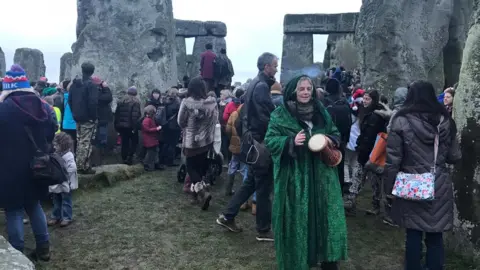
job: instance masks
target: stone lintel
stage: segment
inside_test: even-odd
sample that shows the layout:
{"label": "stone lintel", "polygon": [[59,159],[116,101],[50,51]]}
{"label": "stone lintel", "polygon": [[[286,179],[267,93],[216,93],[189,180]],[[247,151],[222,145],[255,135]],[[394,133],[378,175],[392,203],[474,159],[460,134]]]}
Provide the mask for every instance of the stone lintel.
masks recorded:
{"label": "stone lintel", "polygon": [[284,18],[284,34],[297,33],[325,34],[338,33],[355,33],[355,29],[357,18],[359,13],[341,13],[337,14],[286,14]]}

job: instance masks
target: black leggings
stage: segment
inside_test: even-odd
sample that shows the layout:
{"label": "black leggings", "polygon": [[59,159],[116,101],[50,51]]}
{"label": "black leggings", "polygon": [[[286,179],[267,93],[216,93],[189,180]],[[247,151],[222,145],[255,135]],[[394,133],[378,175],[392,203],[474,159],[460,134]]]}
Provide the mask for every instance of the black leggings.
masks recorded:
{"label": "black leggings", "polygon": [[187,172],[190,177],[191,183],[194,184],[202,181],[203,179],[206,175],[208,168],[209,164],[207,156],[208,156],[208,151],[204,152],[194,156],[188,157],[186,159],[186,164]]}

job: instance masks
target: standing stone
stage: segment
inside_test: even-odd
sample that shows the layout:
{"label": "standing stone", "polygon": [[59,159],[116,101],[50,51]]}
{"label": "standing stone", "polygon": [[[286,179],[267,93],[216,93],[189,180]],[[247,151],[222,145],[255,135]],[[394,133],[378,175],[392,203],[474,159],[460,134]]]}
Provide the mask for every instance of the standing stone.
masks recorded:
{"label": "standing stone", "polygon": [[81,63],[90,62],[95,65],[95,73],[108,82],[116,96],[122,91],[133,85],[139,90],[140,98],[146,98],[154,88],[165,90],[177,83],[177,68],[175,50],[175,38],[172,0],[148,0],[84,1],[77,0],[77,41],[73,47],[72,76],[81,74]]}
{"label": "standing stone", "polygon": [[34,270],[35,268],[32,262],[23,254],[19,251],[12,247],[4,237],[0,235],[0,269],[17,270]]}
{"label": "standing stone", "polygon": [[300,33],[298,34],[284,34],[283,41],[283,48],[281,66],[281,75],[280,82],[285,85],[291,78],[300,73],[303,68],[313,65],[313,34],[306,34]]}
{"label": "standing stone", "polygon": [[0,77],[4,77],[5,76],[6,68],[6,64],[5,55],[1,47],[0,48]]}
{"label": "standing stone", "polygon": [[337,66],[341,64],[336,56],[335,51],[336,47],[336,43],[340,40],[345,38],[349,38],[353,36],[353,34],[337,33],[332,33],[334,34],[329,34],[327,40],[327,46],[324,55],[323,66],[326,70],[332,67]]}
{"label": "standing stone", "polygon": [[198,75],[198,70],[194,70],[193,64],[194,66],[194,59],[192,54],[188,54],[186,57],[186,66],[187,76],[189,76],[189,78],[193,78],[192,74]]}
{"label": "standing stone", "polygon": [[200,55],[206,50],[205,45],[209,43],[213,45],[213,51],[217,54],[219,54],[221,49],[224,48],[226,49],[226,42],[224,37],[206,36],[200,36],[195,38],[195,40],[192,55],[193,59],[193,63],[190,71],[191,77],[194,77],[200,75],[200,62],[201,58]]}
{"label": "standing stone", "polygon": [[462,241],[463,239],[459,239],[461,244],[472,243],[476,248],[480,249],[480,144],[480,32],[480,4],[477,0],[473,9],[475,13],[473,19],[474,24],[470,28],[463,53],[462,67],[460,73],[459,82],[454,101],[454,116],[460,138],[462,158],[456,166],[453,176],[453,181],[455,189],[456,205],[458,216],[456,220],[456,228],[460,233],[456,234],[465,236],[469,241]]}
{"label": "standing stone", "polygon": [[68,53],[63,54],[60,60],[60,69],[59,82],[61,82],[65,79],[73,79],[71,78],[72,58],[73,54],[70,52],[66,52]]}
{"label": "standing stone", "polygon": [[[438,1],[434,0],[403,0],[393,1],[372,0],[363,2],[356,29],[356,42],[360,50],[360,63],[362,74],[362,82],[366,87],[373,86],[389,97],[393,95],[394,89],[407,85],[414,80],[427,79],[430,72],[438,65],[438,61],[449,38],[449,32],[450,18],[453,13],[453,0]],[[432,82],[437,86],[443,82]]]}
{"label": "standing stone", "polygon": [[22,66],[26,72],[27,76],[30,81],[37,81],[41,77],[45,76],[46,68],[44,62],[44,58],[43,54],[40,50],[36,49],[24,48],[16,49],[14,56],[14,63]]}
{"label": "standing stone", "polygon": [[181,36],[176,36],[175,40],[176,48],[176,52],[177,72],[177,77],[179,81],[182,81],[183,77],[183,76],[187,75],[187,61],[186,44],[185,37]]}

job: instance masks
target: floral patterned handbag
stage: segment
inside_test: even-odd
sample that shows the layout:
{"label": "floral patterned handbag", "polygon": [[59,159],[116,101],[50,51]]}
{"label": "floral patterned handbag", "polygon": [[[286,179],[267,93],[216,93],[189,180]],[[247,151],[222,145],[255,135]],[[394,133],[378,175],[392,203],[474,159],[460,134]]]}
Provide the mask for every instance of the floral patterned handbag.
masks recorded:
{"label": "floral patterned handbag", "polygon": [[435,196],[435,186],[434,184],[435,180],[437,153],[438,155],[439,137],[440,125],[443,121],[445,117],[441,116],[440,121],[437,127],[437,134],[435,135],[434,146],[434,162],[431,171],[426,173],[417,174],[413,174],[401,172],[397,174],[392,193],[392,195],[405,200],[422,201],[434,200]]}

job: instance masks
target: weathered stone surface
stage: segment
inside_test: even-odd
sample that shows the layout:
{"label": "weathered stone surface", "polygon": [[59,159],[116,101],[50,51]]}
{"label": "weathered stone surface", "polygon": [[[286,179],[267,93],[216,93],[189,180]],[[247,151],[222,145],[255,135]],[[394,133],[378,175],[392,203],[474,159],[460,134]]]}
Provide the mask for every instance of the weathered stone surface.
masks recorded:
{"label": "weathered stone surface", "polygon": [[131,166],[123,164],[109,164],[95,167],[96,173],[93,175],[79,175],[79,189],[87,189],[103,187],[107,187],[111,186],[120,181],[128,180],[140,175],[145,171],[142,165],[137,165]]}
{"label": "weathered stone surface", "polygon": [[176,48],[176,52],[177,72],[177,76],[178,80],[182,81],[183,77],[183,76],[187,75],[187,61],[186,46],[185,37],[181,36],[176,36],[175,40]]}
{"label": "weathered stone surface", "polygon": [[480,254],[480,119],[480,8],[480,4],[477,0],[473,6],[474,14],[473,19],[474,23],[470,28],[463,53],[463,57],[459,83],[454,100],[454,116],[460,136],[462,158],[460,162],[456,165],[453,177],[458,215],[456,224],[457,230],[464,233],[458,235],[465,235],[469,240],[464,243],[472,243]]}
{"label": "weathered stone surface", "polygon": [[181,36],[189,38],[191,37],[206,36],[210,36],[225,37],[227,34],[227,28],[225,23],[216,21],[208,21],[204,22],[200,21],[182,20],[175,20],[176,32],[176,36]]}
{"label": "weathered stone surface", "polygon": [[59,82],[61,82],[65,79],[72,79],[71,76],[72,60],[73,54],[70,52],[66,52],[68,53],[63,54],[60,60],[60,67]]}
{"label": "weathered stone surface", "polygon": [[284,34],[283,41],[283,46],[281,66],[281,76],[280,81],[282,84],[286,83],[293,77],[297,74],[301,72],[302,69],[313,64],[313,34],[306,34],[298,33],[296,34]]}
{"label": "weathered stone surface", "polygon": [[352,37],[355,34],[348,33],[350,34],[340,33],[335,33],[333,34],[329,34],[327,40],[327,47],[324,54],[323,66],[326,70],[327,69],[334,66],[338,66],[340,64],[335,54],[335,50],[337,41],[346,38]]}
{"label": "weathered stone surface", "polygon": [[0,269],[11,270],[34,270],[35,268],[33,264],[27,257],[17,250],[11,246],[8,242],[4,237],[0,235]]}
{"label": "weathered stone surface", "polygon": [[43,54],[40,50],[36,49],[24,48],[19,48],[15,50],[14,59],[14,63],[22,66],[26,72],[27,76],[30,81],[37,81],[41,77],[45,76],[46,68],[44,62],[44,58]]}
{"label": "weathered stone surface", "polygon": [[115,94],[125,90],[131,85],[135,85],[139,90],[140,98],[144,99],[153,88],[164,89],[176,84],[177,80],[175,48],[175,27],[171,0],[119,0],[115,1],[78,1],[77,40],[73,48],[72,77],[81,73],[81,64],[88,61],[94,64],[96,68],[95,73],[101,77],[109,83]]}
{"label": "weathered stone surface", "polygon": [[1,47],[0,48],[0,75],[2,78],[5,74],[6,68],[6,64],[5,55]]}
{"label": "weathered stone surface", "polygon": [[469,28],[472,9],[472,0],[456,0],[454,3],[453,17],[452,15],[449,28],[449,40],[444,50],[444,65],[445,83],[445,87],[449,87],[458,82],[460,70],[462,62],[463,50]]}
{"label": "weathered stone surface", "polygon": [[221,37],[209,36],[199,36],[201,37],[196,37],[192,54],[193,60],[190,72],[191,77],[199,76],[200,72],[200,59],[201,61],[200,55],[206,50],[205,45],[209,43],[213,45],[213,51],[217,54],[219,54],[221,49],[224,48],[226,49],[226,43],[225,38]]}
{"label": "weathered stone surface", "polygon": [[[365,86],[373,86],[389,97],[393,94],[394,89],[401,86],[405,86],[413,80],[428,79],[429,74],[437,65],[449,37],[450,18],[453,13],[453,0],[438,1],[434,0],[408,0],[390,1],[370,0],[363,3],[356,27],[356,42],[360,50],[362,81]],[[436,85],[441,85],[441,82],[432,82]]]}
{"label": "weathered stone surface", "polygon": [[198,75],[199,70],[194,70],[193,66],[194,64],[194,59],[193,55],[189,54],[188,54],[186,58],[186,65],[187,77],[188,75],[191,79],[193,77],[192,74]]}
{"label": "weathered stone surface", "polygon": [[320,34],[343,33],[354,33],[357,19],[359,13],[342,13],[338,14],[286,14],[284,18],[284,33],[309,33]]}

